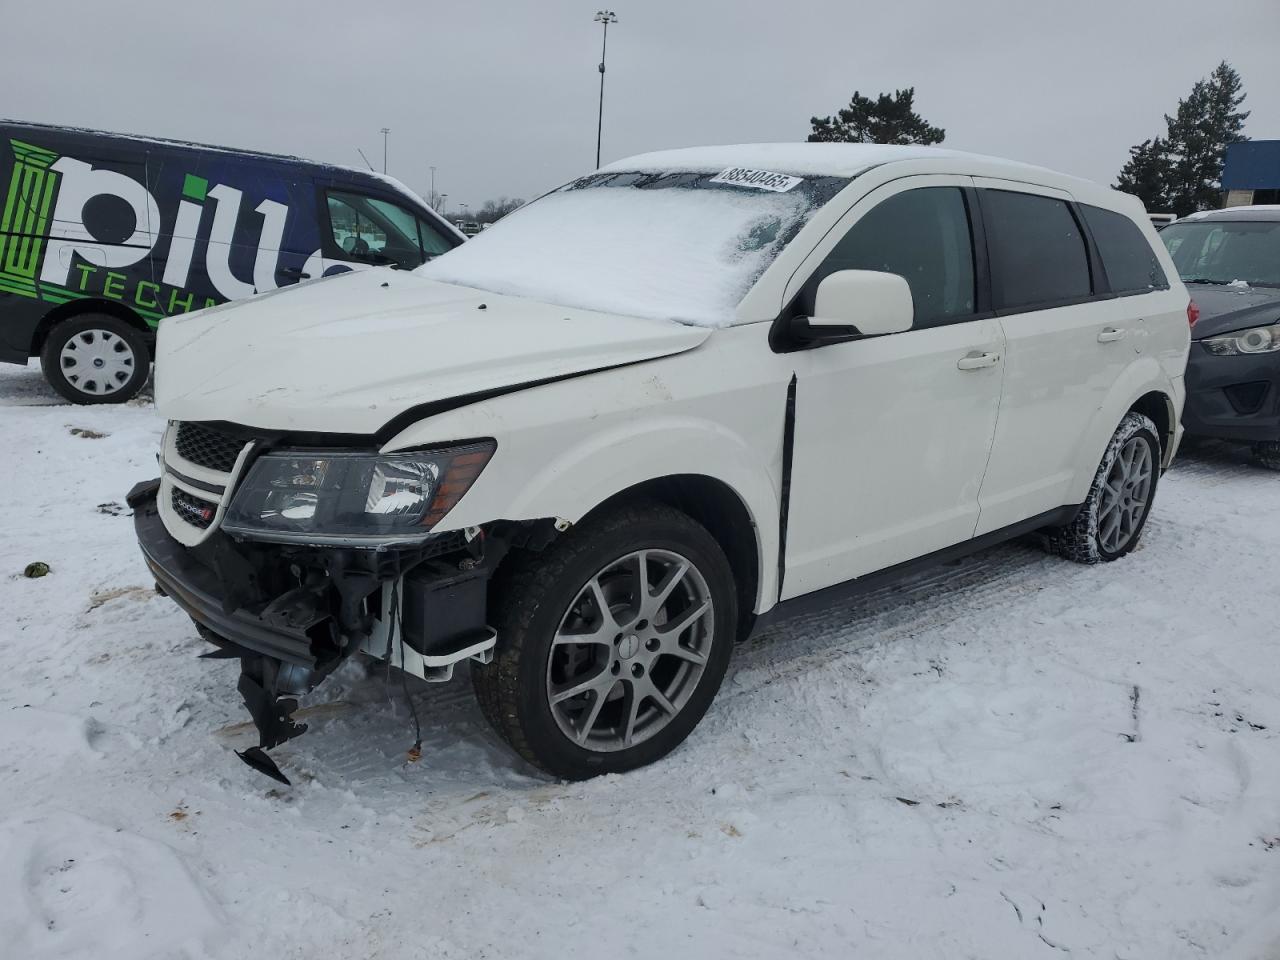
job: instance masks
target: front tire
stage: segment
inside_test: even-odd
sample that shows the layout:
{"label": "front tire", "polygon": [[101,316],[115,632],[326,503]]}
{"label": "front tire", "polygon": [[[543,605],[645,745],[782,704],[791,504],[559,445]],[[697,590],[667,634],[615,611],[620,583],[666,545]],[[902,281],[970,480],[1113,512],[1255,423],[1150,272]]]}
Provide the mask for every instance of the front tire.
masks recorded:
{"label": "front tire", "polygon": [[738,623],[736,591],[729,563],[714,537],[685,514],[654,502],[621,507],[588,521],[543,551],[515,557],[496,583],[491,617],[499,639],[492,664],[471,666],[473,682],[483,713],[498,733],[525,759],[551,775],[574,780],[633,769],[663,758],[685,739],[704,715],[723,680]]}
{"label": "front tire", "polygon": [[1161,446],[1154,423],[1144,415],[1131,411],[1125,416],[1107,446],[1085,503],[1072,523],[1051,533],[1050,544],[1053,551],[1072,561],[1087,564],[1113,561],[1130,552],[1138,544],[1155,496],[1161,459]]}
{"label": "front tire", "polygon": [[51,329],[41,351],[41,366],[46,379],[65,399],[78,404],[122,404],[134,397],[146,383],[150,366],[150,352],[143,334],[125,321],[107,314],[83,314],[60,322]]}

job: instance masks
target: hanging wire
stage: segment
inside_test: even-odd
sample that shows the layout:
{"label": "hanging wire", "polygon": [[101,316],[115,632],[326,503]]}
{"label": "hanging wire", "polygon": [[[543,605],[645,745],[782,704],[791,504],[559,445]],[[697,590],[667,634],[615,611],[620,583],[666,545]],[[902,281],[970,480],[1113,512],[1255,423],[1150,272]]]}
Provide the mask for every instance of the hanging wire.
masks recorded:
{"label": "hanging wire", "polygon": [[[398,627],[402,626],[399,598],[399,577],[393,584],[391,595],[387,645],[385,658],[387,663],[386,673],[387,695],[390,700],[390,672],[393,665],[394,644]],[[420,723],[415,704],[408,688],[405,664],[404,644],[401,638],[400,645],[400,664],[402,692],[409,708],[414,725],[415,741],[409,753],[410,757],[415,760],[420,757],[422,742]]]}

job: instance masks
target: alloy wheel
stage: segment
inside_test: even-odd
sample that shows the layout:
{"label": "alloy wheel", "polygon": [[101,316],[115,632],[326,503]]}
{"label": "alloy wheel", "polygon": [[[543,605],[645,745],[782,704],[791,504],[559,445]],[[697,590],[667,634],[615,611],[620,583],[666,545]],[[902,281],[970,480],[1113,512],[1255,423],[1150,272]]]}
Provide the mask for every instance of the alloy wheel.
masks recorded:
{"label": "alloy wheel", "polygon": [[1100,495],[1098,513],[1098,535],[1100,547],[1111,553],[1119,552],[1129,543],[1140,526],[1146,510],[1152,485],[1153,461],[1149,444],[1141,437],[1133,436],[1122,446],[1107,475]]}
{"label": "alloy wheel", "polygon": [[612,752],[628,749],[658,733],[677,716],[689,701],[706,668],[712,646],[714,617],[712,598],[705,577],[689,559],[671,550],[650,549],[632,552],[604,566],[580,588],[561,621],[552,643],[546,678],[546,696],[557,725],[572,742],[590,751]]}

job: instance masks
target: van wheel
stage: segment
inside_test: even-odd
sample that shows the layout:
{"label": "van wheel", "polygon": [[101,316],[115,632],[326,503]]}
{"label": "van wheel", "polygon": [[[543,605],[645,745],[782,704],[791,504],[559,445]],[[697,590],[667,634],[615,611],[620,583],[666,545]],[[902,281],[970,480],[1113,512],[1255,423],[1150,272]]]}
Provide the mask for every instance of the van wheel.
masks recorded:
{"label": "van wheel", "polygon": [[1130,412],[1122,421],[1107,447],[1084,505],[1074,521],[1050,533],[1050,545],[1055,552],[1075,562],[1090,564],[1115,560],[1131,551],[1138,543],[1153,502],[1159,477],[1161,446],[1154,423],[1145,415]]}
{"label": "van wheel", "polygon": [[128,323],[108,314],[83,314],[56,324],[49,332],[41,352],[41,367],[47,381],[66,399],[77,404],[123,403],[135,396],[147,381],[150,365],[150,353],[144,335]]}
{"label": "van wheel", "polygon": [[687,737],[707,710],[724,677],[737,627],[736,592],[730,566],[719,545],[704,528],[679,511],[654,503],[618,508],[582,524],[543,551],[514,558],[513,568],[496,582],[492,615],[499,639],[491,665],[472,664],[472,680],[483,712],[496,731],[525,759],[554,776],[575,780],[642,767],[667,755]]}
{"label": "van wheel", "polygon": [[1274,441],[1264,441],[1253,444],[1253,452],[1256,459],[1263,467],[1272,470],[1280,471],[1280,442]]}

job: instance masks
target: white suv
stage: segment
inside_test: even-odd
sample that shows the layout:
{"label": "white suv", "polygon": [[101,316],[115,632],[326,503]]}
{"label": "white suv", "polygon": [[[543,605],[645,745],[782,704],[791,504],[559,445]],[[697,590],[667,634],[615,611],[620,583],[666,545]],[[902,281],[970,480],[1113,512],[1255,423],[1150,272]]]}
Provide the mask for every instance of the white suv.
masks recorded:
{"label": "white suv", "polygon": [[652,154],[621,161],[543,196],[452,253],[409,273],[377,268],[166,321],[159,329],[156,403],[169,418],[161,478],[134,488],[137,536],[155,577],[224,655],[242,659],[241,690],[262,738],[241,756],[272,776],[283,776],[263,751],[302,732],[290,716],[295,700],[359,650],[432,681],[467,659],[487,719],[522,756],[567,779],[629,769],[661,758],[690,734],[719,688],[735,640],[802,607],[861,589],[881,575],[1039,529],[1070,560],[1112,561],[1134,548],[1180,437],[1189,298],[1137,199],[1042,169],[939,149],[835,144],[723,146]]}

